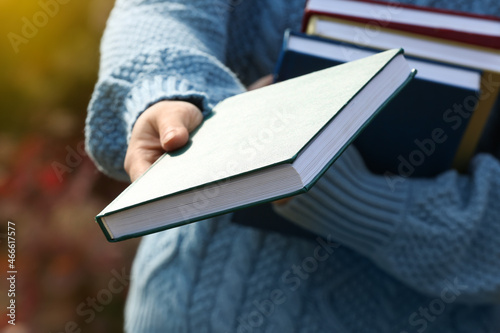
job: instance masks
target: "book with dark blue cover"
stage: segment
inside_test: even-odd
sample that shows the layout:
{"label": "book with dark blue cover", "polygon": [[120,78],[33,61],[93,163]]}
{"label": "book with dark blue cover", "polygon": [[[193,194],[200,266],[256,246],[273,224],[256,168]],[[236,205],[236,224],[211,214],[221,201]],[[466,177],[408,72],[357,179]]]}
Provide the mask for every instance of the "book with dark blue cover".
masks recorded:
{"label": "book with dark blue cover", "polygon": [[[431,177],[453,167],[454,159],[470,118],[476,107],[480,90],[481,71],[412,57],[405,56],[410,64],[418,70],[416,78],[397,96],[388,104],[377,118],[373,120],[354,142],[370,170],[376,173],[386,175],[389,183],[405,177]],[[274,75],[277,82],[371,55],[381,51],[347,43],[288,31],[285,35],[283,47]]]}

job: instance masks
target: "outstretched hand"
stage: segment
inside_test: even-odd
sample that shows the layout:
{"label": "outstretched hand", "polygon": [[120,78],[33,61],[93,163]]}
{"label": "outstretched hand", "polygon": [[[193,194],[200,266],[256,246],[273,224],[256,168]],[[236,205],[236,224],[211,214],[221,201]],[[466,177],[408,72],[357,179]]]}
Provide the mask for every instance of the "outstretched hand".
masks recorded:
{"label": "outstretched hand", "polygon": [[[193,104],[183,101],[173,101],[165,100],[152,105],[141,114],[134,125],[125,158],[124,167],[131,180],[134,181],[138,178],[165,152],[173,151],[182,147],[188,142],[190,132],[191,132],[199,126],[203,119],[201,110]],[[268,85],[272,83],[272,76],[268,75],[260,79],[248,87],[248,90],[254,90]],[[274,202],[276,204],[284,204],[291,198],[285,198]]]}
{"label": "outstretched hand", "polygon": [[125,156],[124,167],[131,180],[134,181],[148,169],[163,153],[179,149],[187,143],[189,138],[189,133],[199,126],[203,118],[202,113],[199,108],[189,102],[181,101],[161,101],[147,108],[138,118],[133,128],[128,148]]}

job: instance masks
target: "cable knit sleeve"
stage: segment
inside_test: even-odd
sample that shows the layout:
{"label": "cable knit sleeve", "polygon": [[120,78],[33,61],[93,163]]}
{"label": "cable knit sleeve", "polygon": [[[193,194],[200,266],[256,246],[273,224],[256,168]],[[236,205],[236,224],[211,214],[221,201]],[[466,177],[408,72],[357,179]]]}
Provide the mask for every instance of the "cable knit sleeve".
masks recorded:
{"label": "cable knit sleeve", "polygon": [[223,0],[160,1],[156,0],[118,0],[110,16],[101,44],[101,61],[98,80],[89,107],[86,123],[86,145],[90,155],[102,171],[115,178],[129,180],[123,169],[123,162],[131,129],[137,118],[148,106],[165,99],[182,99],[196,104],[206,116],[216,103],[226,97],[242,92],[244,88],[232,72],[223,65],[226,49],[228,4]]}
{"label": "cable knit sleeve", "polygon": [[369,257],[380,267],[401,281],[419,291],[437,298],[451,286],[459,291],[461,302],[499,302],[500,296],[500,163],[490,155],[480,154],[474,159],[471,176],[458,175],[455,171],[447,172],[434,179],[407,179],[392,188],[384,177],[371,174],[365,167],[359,155],[351,146],[308,193],[298,196],[285,205],[275,207],[276,211],[287,218],[319,234],[333,239]]}

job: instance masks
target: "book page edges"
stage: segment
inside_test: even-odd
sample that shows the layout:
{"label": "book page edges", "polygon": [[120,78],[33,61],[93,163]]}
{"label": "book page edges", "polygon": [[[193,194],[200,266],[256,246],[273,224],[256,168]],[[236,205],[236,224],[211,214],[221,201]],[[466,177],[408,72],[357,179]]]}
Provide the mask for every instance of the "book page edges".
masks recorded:
{"label": "book page edges", "polygon": [[[401,31],[384,27],[377,27],[377,31],[380,33],[401,38],[407,38],[415,48],[407,54],[431,60],[437,60],[444,63],[482,70],[487,70],[496,72],[500,72],[500,61],[495,60],[500,58],[500,49],[468,44],[461,42]],[[311,16],[306,30],[307,34],[318,36],[328,39],[343,41],[362,46],[375,48],[381,50],[386,49],[371,41],[361,40],[354,40],[344,37],[336,37],[318,32],[318,24],[321,22],[343,25],[350,28],[359,29],[366,29],[365,25],[352,21],[320,16]],[[460,51],[468,54],[466,58],[451,57],[454,59],[445,58],[441,55],[437,55],[435,48],[444,48],[451,52],[450,48],[456,52]],[[432,45],[432,52],[424,53],[420,49],[417,50],[414,44],[421,43],[426,44],[428,49]],[[476,60],[478,56],[488,59],[488,63],[481,63]],[[388,43],[388,38],[381,38]]]}
{"label": "book page edges", "polygon": [[417,69],[412,69],[410,73],[404,82],[393,92],[389,98],[384,101],[370,117],[366,120],[362,126],[360,126],[353,136],[352,135],[347,142],[337,153],[324,167],[313,179],[312,181],[304,185],[305,190],[307,191],[311,189],[321,177],[333,164],[352,143],[359,135],[363,131],[366,126],[368,126],[373,119],[377,114],[383,110],[388,103],[389,103],[413,80],[417,73]]}
{"label": "book page edges", "polygon": [[[214,198],[220,199],[220,194],[212,198],[202,196],[205,192],[209,193],[224,187],[228,184],[212,184],[197,191],[185,192],[186,198],[176,198],[179,200],[189,202],[185,205],[173,205],[162,210],[157,208],[162,205],[162,200],[156,200],[140,205],[140,209],[153,212],[153,214],[144,218],[150,221],[157,221],[152,225],[159,225],[152,227],[145,226],[144,230],[133,232],[126,232],[115,230],[112,225],[123,218],[135,218],[126,215],[121,217],[119,215],[127,214],[128,209],[110,213],[96,218],[107,239],[112,242],[144,235],[158,231],[165,230],[197,221],[224,214],[235,210],[289,196],[304,192],[304,187],[301,181],[300,176],[290,164],[280,164],[269,168],[265,171],[260,171],[267,173],[275,173],[287,175],[284,179],[288,179],[292,180],[281,184],[279,189],[282,193],[275,195],[262,195],[263,187],[259,186],[245,198],[239,199],[231,204],[226,204],[227,209],[220,209],[218,208],[221,203],[213,202]],[[159,215],[167,214],[171,211],[196,211],[196,213],[190,217],[186,217],[183,213],[177,215],[183,218],[176,219],[172,222],[158,222],[157,218],[154,214]],[[248,174],[233,178],[229,185],[234,187],[224,192],[226,197],[237,191],[243,191],[249,188],[239,188],[237,182],[248,182],[247,177],[258,177],[258,175]],[[207,213],[205,209],[200,209],[195,206],[211,201],[212,211]],[[147,216],[143,213],[136,214],[138,216]],[[283,186],[294,189],[289,189],[285,190]]]}
{"label": "book page edges", "polygon": [[[324,21],[338,23],[356,27],[362,29],[368,29],[368,27],[373,26],[377,28],[377,30],[383,31],[391,34],[411,38],[409,39],[426,40],[438,44],[445,44],[466,49],[474,49],[484,53],[499,54],[500,56],[500,49],[489,47],[465,43],[463,42],[435,37],[386,27],[382,27],[376,24],[364,23],[347,19],[337,18],[321,15],[314,15],[310,18],[307,30],[306,30],[308,34],[318,35],[317,30],[317,23],[322,20]],[[325,36],[327,38],[331,37]]]}
{"label": "book page edges", "polygon": [[217,212],[194,218],[188,219],[173,223],[168,224],[158,227],[132,233],[127,234],[122,236],[115,237],[109,232],[104,220],[102,225],[99,224],[104,233],[108,242],[118,242],[129,239],[140,237],[154,233],[163,231],[178,227],[189,224],[195,222],[202,222],[204,220],[226,214],[255,205],[266,203],[271,201],[278,200],[301,194],[302,194],[308,191],[307,187],[303,187],[293,192],[274,197],[270,199],[260,200],[253,203],[249,205],[244,205],[235,207],[230,209],[217,211]]}

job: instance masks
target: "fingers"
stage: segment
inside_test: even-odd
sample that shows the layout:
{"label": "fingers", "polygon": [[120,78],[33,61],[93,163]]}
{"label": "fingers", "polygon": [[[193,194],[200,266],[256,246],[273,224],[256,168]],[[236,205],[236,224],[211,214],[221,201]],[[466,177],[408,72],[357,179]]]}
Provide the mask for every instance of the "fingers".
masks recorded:
{"label": "fingers", "polygon": [[190,103],[182,101],[161,101],[148,108],[137,120],[132,131],[124,163],[125,170],[133,182],[141,175],[166,151],[173,151],[185,145],[189,139],[189,133],[195,129],[201,122],[203,118],[201,111],[194,105]]}

